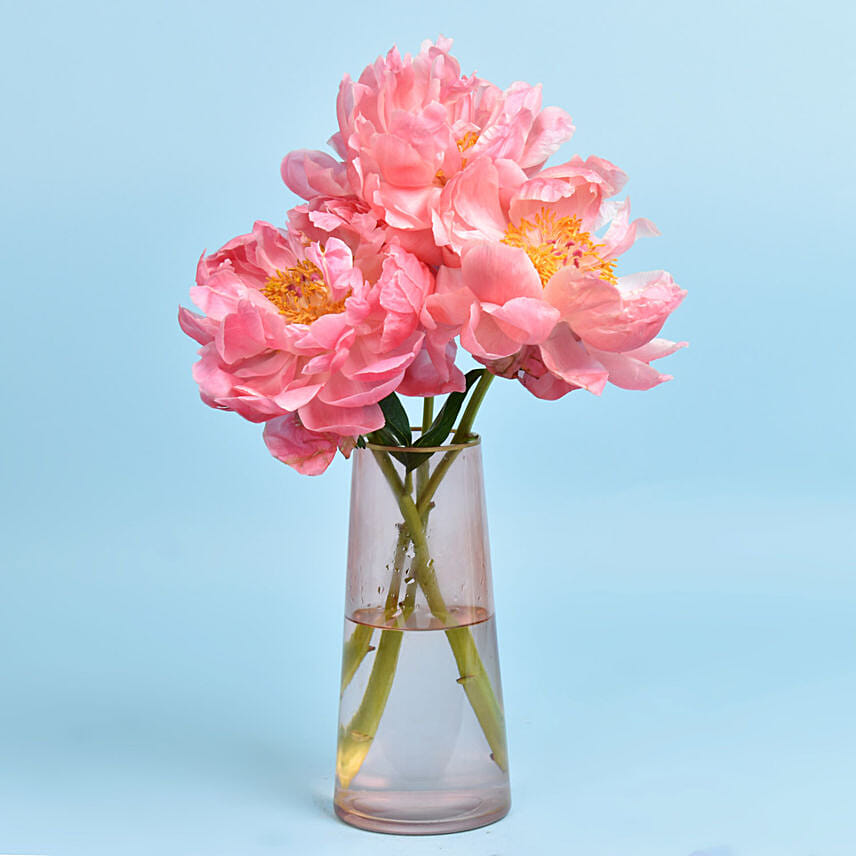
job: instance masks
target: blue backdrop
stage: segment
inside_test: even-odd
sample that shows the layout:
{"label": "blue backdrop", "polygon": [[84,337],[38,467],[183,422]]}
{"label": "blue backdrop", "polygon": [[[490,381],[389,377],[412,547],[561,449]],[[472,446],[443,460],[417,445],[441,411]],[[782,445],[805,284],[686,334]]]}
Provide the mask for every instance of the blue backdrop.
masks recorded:
{"label": "blue backdrop", "polygon": [[[333,3],[321,7],[268,2],[18,3],[4,10],[2,203],[4,469],[0,617],[0,852],[66,856],[253,856],[266,853],[646,856],[851,856],[856,850],[853,477],[854,151],[852,5],[843,3],[513,3]],[[415,840],[374,836],[339,825],[330,810],[346,539],[348,465],[341,460],[320,480],[300,477],[268,456],[256,426],[202,406],[190,376],[195,347],[176,327],[198,257],[264,218],[278,223],[296,200],[279,181],[279,159],[292,148],[321,147],[335,128],[334,98],[342,73],[355,74],[394,43],[411,52],[440,32],[453,37],[462,66],[504,86],[515,80],[543,81],[545,102],[568,108],[579,130],[558,156],[600,154],[628,171],[635,214],[657,222],[664,235],[634,248],[622,270],[669,269],[690,294],[664,332],[692,344],[663,365],[677,379],[644,395],[609,388],[601,399],[577,392],[554,404],[537,401],[514,383],[495,384],[481,414],[515,804],[511,816],[496,826],[458,836]]]}

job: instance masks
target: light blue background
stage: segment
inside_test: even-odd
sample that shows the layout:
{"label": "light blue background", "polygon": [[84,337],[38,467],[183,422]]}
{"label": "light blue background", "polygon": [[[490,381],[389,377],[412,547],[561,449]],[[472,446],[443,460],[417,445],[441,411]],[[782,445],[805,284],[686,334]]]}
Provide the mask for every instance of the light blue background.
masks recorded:
{"label": "light blue background", "polygon": [[[422,12],[401,3],[15,3],[3,11],[2,89],[3,465],[0,702],[0,852],[82,856],[249,856],[282,853],[655,856],[852,856],[856,851],[854,492],[853,12],[846,3],[454,3],[441,0]],[[454,37],[461,65],[499,83],[544,81],[545,103],[567,107],[580,130],[560,155],[599,153],[628,170],[635,213],[656,221],[664,235],[635,247],[622,271],[666,267],[691,293],[665,330],[693,344],[667,361],[677,380],[643,395],[609,389],[601,400],[578,392],[553,405],[534,400],[517,384],[496,384],[481,414],[515,803],[503,823],[464,835],[416,840],[374,836],[335,822],[330,807],[346,537],[348,465],[340,461],[321,479],[300,478],[267,455],[257,427],[202,406],[189,374],[195,347],[176,327],[198,254],[248,230],[256,217],[279,222],[295,200],[278,180],[279,160],[291,148],[320,147],[335,128],[334,97],[342,72],[354,74],[395,42],[408,51],[441,32]]]}

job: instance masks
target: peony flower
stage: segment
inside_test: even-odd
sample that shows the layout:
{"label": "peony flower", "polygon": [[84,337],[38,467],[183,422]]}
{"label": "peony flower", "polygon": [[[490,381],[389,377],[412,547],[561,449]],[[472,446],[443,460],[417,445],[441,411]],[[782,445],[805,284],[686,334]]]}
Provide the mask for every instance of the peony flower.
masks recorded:
{"label": "peony flower", "polygon": [[[608,380],[624,388],[646,389],[670,378],[651,368],[649,362],[684,346],[662,340],[652,344],[667,318],[685,294],[663,270],[621,277],[615,275],[616,260],[639,236],[657,233],[648,220],[629,221],[629,201],[617,203],[608,200],[624,185],[625,176],[607,160],[575,157],[569,162],[529,177],[513,162],[481,158],[466,167],[445,185],[434,219],[434,234],[450,256],[450,264],[439,270],[437,292],[427,300],[427,310],[439,325],[460,330],[461,344],[495,374],[519,378],[534,395],[551,400],[580,387],[599,395]],[[608,225],[601,238],[596,233]]]}
{"label": "peony flower", "polygon": [[[433,214],[444,185],[474,157],[509,160],[530,175],[574,132],[570,116],[556,107],[541,108],[541,87],[516,82],[505,91],[475,76],[461,77],[459,63],[449,54],[451,40],[440,38],[437,43],[425,42],[417,56],[401,56],[396,48],[365,69],[356,83],[346,75],[341,83],[337,105],[339,132],[330,139],[343,164],[320,152],[294,151],[283,160],[282,175],[287,185],[306,200],[320,194],[356,193],[391,229],[417,233],[412,249],[437,252],[429,240]],[[344,188],[346,172],[350,189]]]}
{"label": "peony flower", "polygon": [[[199,316],[182,307],[178,317],[183,330],[203,345],[193,373],[204,401],[213,407],[234,411],[253,422],[268,422],[290,414],[291,420],[276,422],[268,430],[269,446],[298,467],[318,467],[330,451],[331,436],[350,438],[379,429],[386,421],[377,402],[408,383],[407,372],[422,351],[426,336],[420,324],[425,299],[435,286],[430,270],[398,245],[384,248],[377,281],[370,281],[354,263],[353,253],[343,240],[330,236],[324,244],[301,241],[301,235],[258,221],[250,234],[234,239],[217,252],[200,260],[191,297],[205,314]],[[421,363],[416,371],[420,383],[430,386]],[[448,378],[434,372],[436,386],[448,385]]]}

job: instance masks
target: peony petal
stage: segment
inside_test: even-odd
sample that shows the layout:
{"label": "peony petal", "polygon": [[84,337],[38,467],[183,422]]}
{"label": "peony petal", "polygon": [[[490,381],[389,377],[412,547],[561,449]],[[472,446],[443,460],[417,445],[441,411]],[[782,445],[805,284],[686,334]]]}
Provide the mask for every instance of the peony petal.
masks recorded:
{"label": "peony petal", "polygon": [[461,282],[480,300],[502,305],[513,298],[522,297],[541,299],[543,295],[541,280],[525,250],[499,243],[480,242],[467,248],[461,258]]}
{"label": "peony petal", "polygon": [[341,438],[337,434],[312,432],[305,428],[296,414],[291,413],[269,420],[265,425],[263,436],[264,442],[273,456],[305,475],[318,475],[326,471],[335,456]]}
{"label": "peony petal", "polygon": [[549,372],[545,372],[542,376],[538,377],[531,374],[524,374],[519,378],[524,387],[539,399],[552,401],[560,398],[568,393],[582,387],[567,382]]}
{"label": "peony petal", "polygon": [[380,429],[385,423],[385,418],[381,409],[377,404],[355,407],[338,407],[319,401],[317,398],[298,410],[303,425],[314,431],[330,431],[338,434],[356,436]]}
{"label": "peony petal", "polygon": [[626,352],[625,355],[648,362],[670,355],[683,348],[688,347],[688,341],[675,342],[660,338],[655,338],[645,345],[639,348]]}
{"label": "peony petal", "polygon": [[547,339],[559,320],[559,311],[542,300],[525,297],[511,299],[500,307],[483,306],[482,310],[492,318],[508,336],[521,344],[533,345],[539,344]]}
{"label": "peony petal", "polygon": [[647,390],[665,381],[672,379],[670,375],[661,374],[646,362],[620,353],[613,353],[591,349],[593,353],[609,372],[609,382],[621,388],[631,390]]}
{"label": "peony petal", "polygon": [[213,319],[208,318],[204,316],[196,314],[184,307],[179,307],[178,319],[181,329],[189,336],[197,341],[200,345],[206,345],[213,341],[217,330],[217,322]]}
{"label": "peony petal", "polygon": [[323,386],[318,395],[318,401],[341,408],[350,408],[367,405],[375,404],[396,390],[405,372],[401,371],[380,382],[374,380],[361,382],[350,378],[346,380],[342,375],[335,375]]}
{"label": "peony petal", "polygon": [[600,395],[607,381],[608,373],[602,364],[590,354],[565,323],[556,326],[552,335],[541,347],[541,357],[546,368],[553,374],[565,381],[588,390],[596,395]]}
{"label": "peony petal", "polygon": [[471,308],[469,320],[462,330],[460,336],[461,345],[477,359],[492,360],[510,356],[520,349],[521,343],[516,339],[509,336],[500,324],[493,320],[490,315],[483,312],[478,303],[474,303]]}
{"label": "peony petal", "polygon": [[[439,245],[447,245],[459,253],[466,244],[472,241],[490,240],[497,241],[501,239],[507,227],[508,219],[501,205],[500,174],[493,162],[488,157],[480,157],[457,174],[445,185],[432,218],[435,239]],[[504,170],[503,175],[508,176],[508,170]],[[520,177],[526,179],[521,170]]]}
{"label": "peony petal", "polygon": [[527,170],[538,167],[546,161],[561,145],[572,137],[575,129],[570,115],[558,107],[548,107],[543,109],[536,118],[528,135],[524,149],[519,162],[521,167]]}
{"label": "peony petal", "polygon": [[263,322],[256,307],[247,301],[240,301],[235,312],[228,315],[223,319],[216,332],[215,343],[221,358],[227,363],[234,363],[240,360],[255,356],[265,351],[267,347]]}
{"label": "peony petal", "polygon": [[294,411],[304,406],[314,398],[323,385],[320,383],[304,383],[286,389],[273,396],[272,399],[282,410],[290,411]]}
{"label": "peony petal", "polygon": [[647,272],[619,278],[617,286],[591,275],[581,277],[574,268],[564,268],[551,278],[545,289],[545,297],[557,308],[576,334],[588,344],[600,349],[615,352],[624,352],[643,346],[658,334],[668,316],[679,304],[686,293],[675,284],[670,275],[662,271]]}
{"label": "peony petal", "polygon": [[408,368],[403,379],[397,389],[397,393],[405,395],[427,397],[441,395],[456,391],[465,391],[465,379],[463,374],[454,363],[456,352],[456,345],[452,340],[442,344],[425,341],[425,345]]}
{"label": "peony petal", "polygon": [[584,161],[577,154],[566,163],[540,171],[537,175],[520,187],[510,206],[510,215],[513,223],[519,223],[521,219],[533,216],[546,202],[550,204],[550,209],[557,217],[576,216],[581,218],[584,229],[591,231],[598,225],[600,211],[605,200],[617,193],[626,180],[626,174],[607,161],[593,156]]}
{"label": "peony petal", "polygon": [[627,251],[638,238],[656,236],[659,232],[654,224],[643,218],[638,218],[631,223],[629,219],[630,209],[630,200],[626,199],[618,205],[614,218],[606,232],[599,242],[602,248],[598,254],[605,260],[615,258]]}
{"label": "peony petal", "polygon": [[433,326],[440,324],[459,329],[468,319],[471,305],[476,297],[463,285],[460,269],[443,266],[438,270],[436,282],[436,292],[428,296],[425,303],[425,313],[431,321]]}
{"label": "peony petal", "polygon": [[346,165],[323,152],[303,149],[291,152],[283,159],[281,166],[281,176],[286,185],[300,197],[310,200],[319,195],[344,196],[351,192],[347,179]]}

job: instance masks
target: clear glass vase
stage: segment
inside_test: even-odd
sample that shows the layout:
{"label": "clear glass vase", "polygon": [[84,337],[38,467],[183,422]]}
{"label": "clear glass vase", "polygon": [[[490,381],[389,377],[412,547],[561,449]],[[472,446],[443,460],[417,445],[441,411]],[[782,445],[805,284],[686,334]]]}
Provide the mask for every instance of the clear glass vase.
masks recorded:
{"label": "clear glass vase", "polygon": [[335,811],[347,823],[374,831],[404,834],[425,834],[464,831],[501,819],[510,809],[508,763],[495,624],[480,445],[477,439],[467,444],[405,451],[370,445],[354,452],[335,799]]}

